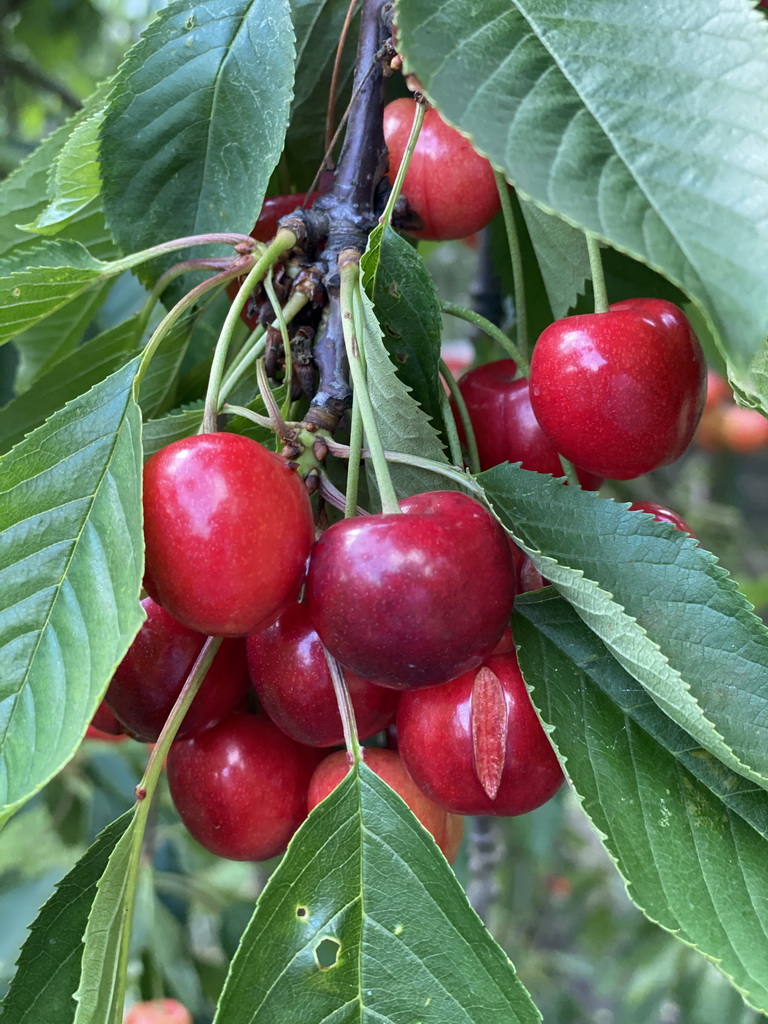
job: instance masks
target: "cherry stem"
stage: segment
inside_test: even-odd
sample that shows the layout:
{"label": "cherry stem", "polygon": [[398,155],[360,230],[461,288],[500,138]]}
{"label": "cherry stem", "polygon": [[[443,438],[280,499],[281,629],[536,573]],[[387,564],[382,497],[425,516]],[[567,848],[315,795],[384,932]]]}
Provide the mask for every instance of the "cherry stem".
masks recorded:
{"label": "cherry stem", "polygon": [[465,401],[456,380],[447,364],[441,359],[439,363],[440,374],[448,388],[456,406],[465,434],[470,472],[474,474],[481,471],[479,456],[476,439]]}
{"label": "cherry stem", "polygon": [[166,315],[154,331],[143,351],[134,387],[138,389],[149,364],[161,343],[170,330],[185,311],[196,303],[200,297],[212,289],[226,283],[238,275],[239,271],[231,269],[214,276],[202,282],[185,295]]}
{"label": "cherry stem", "polygon": [[325,144],[326,156],[323,164],[327,162],[335,142],[335,136],[333,126],[333,121],[338,83],[344,49],[348,33],[357,5],[357,0],[350,0],[338,41],[329,90],[326,118]]}
{"label": "cherry stem", "polygon": [[343,334],[348,361],[351,371],[354,393],[358,401],[364,432],[369,444],[383,512],[388,513],[397,513],[401,511],[388,468],[376,421],[375,413],[368,393],[363,363],[363,345],[364,329],[362,319],[355,317],[354,308],[355,293],[359,286],[359,252],[347,249],[339,255],[340,291],[340,304]]}
{"label": "cherry stem", "polygon": [[529,347],[523,261],[518,233],[513,210],[509,187],[503,175],[494,171],[501,204],[512,268],[516,335],[519,350],[524,353],[529,352]]}
{"label": "cherry stem", "polygon": [[[233,260],[229,258],[203,258],[180,261],[162,274],[149,293],[137,319],[137,332],[139,336],[143,335],[154,309],[162,294],[171,282],[187,273],[202,270],[214,270],[222,272],[233,270]],[[253,264],[253,257],[244,257],[242,265],[238,262],[239,273],[247,272]]]}
{"label": "cherry stem", "polygon": [[201,433],[216,432],[216,419],[219,406],[219,398],[227,355],[230,342],[241,313],[255,285],[261,281],[267,272],[280,258],[284,253],[296,244],[296,235],[287,229],[280,229],[275,238],[266,248],[246,277],[230,307],[221,330],[216,346],[210,373]]}
{"label": "cherry stem", "polygon": [[391,223],[394,207],[400,195],[405,177],[414,152],[423,123],[427,106],[426,101],[422,99],[416,101],[413,121],[406,148],[384,211],[381,220],[387,224]]}
{"label": "cherry stem", "polygon": [[[415,468],[423,469],[454,481],[467,490],[471,491],[480,496],[484,496],[484,490],[473,478],[470,474],[459,467],[414,455],[384,450],[384,457],[389,462],[408,465]],[[336,457],[343,458],[350,458],[350,448],[329,437],[324,437],[329,452]],[[368,449],[362,449],[360,455],[364,459],[373,459],[373,453]]]}
{"label": "cherry stem", "polygon": [[182,249],[205,244],[217,244],[235,247],[247,247],[247,252],[251,252],[259,245],[251,236],[234,233],[215,233],[188,236],[168,241],[161,244],[106,264],[112,275],[135,267],[154,258]]}
{"label": "cherry stem", "polygon": [[[347,517],[347,509],[349,502],[349,490],[346,496],[332,483],[326,472],[320,471],[319,476],[320,483],[319,490],[323,498],[336,508],[345,513],[345,517]],[[370,514],[360,506],[354,506],[350,515],[364,516]]]}
{"label": "cherry stem", "polygon": [[451,462],[456,465],[460,465],[464,462],[458,433],[448,397],[444,389],[440,387],[440,396],[441,412],[445,431],[447,436]]}
{"label": "cherry stem", "polygon": [[345,518],[350,518],[356,514],[359,486],[359,479],[361,463],[360,453],[362,449],[363,435],[363,421],[357,396],[353,394],[353,403],[351,415],[350,452],[347,475],[346,500],[344,511]]}
{"label": "cherry stem", "polygon": [[257,379],[260,395],[268,413],[272,430],[285,442],[288,434],[288,428],[270,386],[263,358],[257,361],[256,365]]}
{"label": "cherry stem", "polygon": [[221,412],[242,417],[265,429],[273,430],[273,423],[271,419],[261,415],[246,407],[225,403],[222,407]]}
{"label": "cherry stem", "polygon": [[347,750],[356,764],[362,760],[362,749],[358,737],[354,709],[344,676],[342,667],[339,663],[324,647],[324,652],[333,684],[342,724]]}
{"label": "cherry stem", "polygon": [[600,243],[596,237],[585,232],[593,287],[594,303],[594,313],[606,313],[609,309],[609,305],[603,267],[600,252]]}
{"label": "cherry stem", "polygon": [[287,390],[282,412],[283,419],[287,416],[291,403],[290,396],[293,372],[291,343],[282,309],[276,295],[272,278],[271,270],[264,281],[263,285],[268,298],[276,315],[276,320],[281,336],[284,353],[284,383]]}
{"label": "cherry stem", "polygon": [[[266,343],[264,339],[266,328],[262,325],[258,325],[246,340],[242,348],[239,352],[221,386],[219,399],[222,403],[239,382],[246,371],[261,355]],[[301,291],[294,291],[282,309],[283,320],[287,324],[291,322],[298,313],[309,301],[309,297]]]}
{"label": "cherry stem", "polygon": [[465,307],[449,302],[441,301],[440,305],[443,312],[472,324],[501,346],[512,358],[516,363],[519,371],[527,379],[530,372],[530,364],[515,343],[498,327],[481,315]]}

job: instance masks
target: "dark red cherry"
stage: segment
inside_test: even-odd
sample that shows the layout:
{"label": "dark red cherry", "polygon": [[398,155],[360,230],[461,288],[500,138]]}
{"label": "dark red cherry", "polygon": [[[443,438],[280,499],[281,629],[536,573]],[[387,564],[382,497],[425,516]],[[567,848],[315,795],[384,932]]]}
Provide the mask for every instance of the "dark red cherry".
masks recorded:
{"label": "dark red cherry", "polygon": [[549,801],[564,780],[557,758],[531,703],[513,651],[488,658],[479,669],[470,671],[442,687],[403,694],[397,717],[399,751],[408,772],[426,795],[453,813],[511,816],[526,813]]}
{"label": "dark red cherry", "polygon": [[[365,764],[398,793],[421,823],[432,835],[448,861],[452,863],[458,852],[463,832],[463,820],[434,803],[419,789],[408,774],[397,751],[381,748],[364,748]],[[325,758],[317,768],[310,783],[308,800],[310,810],[329,795],[348,773],[350,766],[346,752],[339,751]]]}
{"label": "dark red cherry", "polygon": [[328,650],[349,670],[377,684],[403,689],[437,685],[478,664],[496,645],[509,619],[514,596],[514,567],[505,532],[484,507],[463,493],[442,491],[415,495],[399,502],[404,512],[348,519],[332,525],[315,544],[310,561],[305,598],[316,630]]}
{"label": "dark red cherry", "polygon": [[667,507],[662,505],[650,502],[635,502],[630,505],[631,510],[641,511],[651,514],[657,521],[671,524],[682,532],[686,533],[695,538],[696,536],[692,529],[680,515]]}
{"label": "dark red cherry", "polygon": [[232,715],[217,725],[190,739],[175,743],[168,756],[167,769],[171,796],[185,826],[195,839],[212,853],[234,860],[266,860],[283,852],[292,836],[307,814],[307,795],[310,779],[319,759],[318,751],[294,742],[266,718],[242,712]]}
{"label": "dark red cherry", "polygon": [[613,304],[608,312],[567,317],[547,327],[536,343],[531,363],[530,386],[532,408],[550,442],[567,458],[592,473],[616,479],[633,478],[678,459],[690,444],[702,411],[706,393],[706,367],[701,347],[681,309],[661,299],[633,299]]}
{"label": "dark red cherry", "polygon": [[228,433],[196,435],[173,443],[150,458],[144,468],[144,531],[146,547],[146,569],[159,603],[181,623],[208,635],[239,636],[269,627],[298,596],[314,534],[312,508],[303,482],[282,458],[244,436]]}
{"label": "dark red cherry", "polygon": [[[105,700],[127,731],[137,739],[147,742],[156,741],[206,639],[204,635],[179,623],[164,609],[149,597],[141,601],[147,617],[128,652],[113,676]],[[198,733],[223,719],[245,700],[249,687],[244,640],[224,640],[216,654],[204,680],[177,733],[178,740]]]}
{"label": "dark red cherry", "polygon": [[[302,604],[295,604],[288,609],[272,627],[247,638],[248,665],[251,678],[262,708],[276,725],[295,740],[308,745],[322,747],[344,744],[344,735],[333,685],[321,642],[313,626],[308,609]],[[368,682],[351,672],[346,672],[346,682],[353,704],[359,738],[364,739],[383,729],[393,720],[399,698],[398,692]]]}
{"label": "dark red cherry", "polygon": [[[433,107],[426,111],[419,138],[405,177],[403,191],[413,212],[421,219],[424,227],[409,232],[420,238],[435,240],[464,238],[487,225],[501,207],[493,169],[488,160],[477,152],[469,141],[456,130],[445,123]],[[384,110],[384,133],[390,159],[389,178],[393,183],[402,161],[414,119],[415,101],[407,97],[392,100]]]}
{"label": "dark red cherry", "polygon": [[[460,379],[459,387],[465,401],[476,439],[481,469],[485,470],[505,462],[520,462],[525,469],[562,477],[564,472],[557,451],[542,430],[534,414],[531,404],[528,382],[522,378],[515,379],[517,367],[513,360],[505,359],[484,364],[471,370]],[[582,488],[597,489],[602,482],[601,478],[577,468],[577,472]],[[466,441],[460,418],[455,416],[461,441]]]}
{"label": "dark red cherry", "polygon": [[102,740],[109,742],[120,742],[128,738],[124,728],[104,701],[102,701],[87,728],[85,738]]}

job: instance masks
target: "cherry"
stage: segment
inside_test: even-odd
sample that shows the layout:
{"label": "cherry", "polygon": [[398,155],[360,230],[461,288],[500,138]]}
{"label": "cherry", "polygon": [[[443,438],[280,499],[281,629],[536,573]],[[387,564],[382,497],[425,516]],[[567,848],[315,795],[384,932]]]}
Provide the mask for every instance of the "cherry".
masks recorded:
{"label": "cherry", "polygon": [[716,371],[708,370],[707,375],[707,387],[704,407],[705,411],[716,408],[732,400],[732,392],[730,387],[726,380],[719,374]]}
{"label": "cherry", "polygon": [[147,572],[156,598],[178,622],[209,635],[237,636],[268,628],[298,596],[314,532],[311,504],[301,479],[281,458],[245,436],[226,433],[199,435],[177,441],[153,455],[144,467],[144,528]]}
{"label": "cherry", "polygon": [[468,672],[444,686],[403,695],[397,717],[399,751],[409,774],[428,797],[452,812],[462,814],[518,815],[531,811],[549,800],[562,784],[563,775],[554,752],[531,703],[514,652],[489,657],[478,670]]}
{"label": "cherry", "polygon": [[[105,698],[109,706],[128,732],[137,739],[147,742],[156,741],[206,639],[204,635],[179,623],[162,607],[148,597],[141,602],[147,617],[131,647],[114,674]],[[200,732],[223,719],[242,703],[248,692],[248,679],[245,644],[242,640],[225,640],[216,654],[204,680],[177,733],[178,740]]]}
{"label": "cherry", "polygon": [[124,1024],[193,1024],[193,1018],[187,1009],[180,1003],[173,999],[158,999],[134,1004],[125,1016]]}
{"label": "cherry", "polygon": [[608,312],[568,317],[545,328],[535,347],[531,364],[530,383],[532,408],[546,435],[564,456],[590,472],[616,479],[629,479],[676,460],[690,444],[703,407],[706,385],[706,367],[700,345],[682,311],[667,301],[656,299],[633,299],[613,304]]}
{"label": "cherry", "polygon": [[[461,818],[448,812],[428,798],[416,785],[407,772],[397,751],[381,748],[364,748],[365,764],[398,793],[421,823],[432,835],[449,863],[453,862],[458,852],[463,832],[463,822]],[[331,793],[351,769],[346,751],[338,751],[325,758],[316,769],[309,786],[308,802],[310,811]]]}
{"label": "cherry", "polygon": [[695,533],[683,518],[677,513],[665,506],[650,502],[641,502],[633,502],[629,509],[644,512],[651,514],[656,521],[670,524],[682,532],[687,533],[692,537],[696,537]]}
{"label": "cherry", "polygon": [[721,442],[731,451],[741,454],[749,454],[768,445],[768,420],[756,410],[744,408],[732,404],[722,410],[719,424]]}
{"label": "cherry", "polygon": [[266,718],[239,711],[196,737],[173,744],[166,765],[171,796],[185,827],[199,843],[214,854],[234,860],[266,860],[283,852],[307,813],[307,792],[310,779],[319,759],[318,751],[294,742]]}
{"label": "cherry", "polygon": [[[513,359],[503,359],[479,366],[465,374],[459,382],[459,388],[465,401],[476,439],[481,469],[485,470],[505,462],[520,462],[525,469],[561,477],[563,472],[557,451],[540,427],[532,409],[528,382],[522,378],[516,379],[517,365]],[[582,488],[597,489],[602,482],[600,478],[577,468],[577,472]],[[460,440],[465,441],[463,426],[454,409]]]}
{"label": "cherry", "polygon": [[95,739],[110,742],[121,742],[127,739],[124,728],[103,700],[102,701],[87,728],[85,736],[86,739]]}
{"label": "cherry", "polygon": [[[419,138],[404,180],[403,191],[411,209],[424,225],[420,228],[409,232],[419,238],[431,240],[461,239],[486,226],[501,207],[493,170],[488,160],[477,152],[469,141],[456,130],[445,123],[433,107],[426,111]],[[388,103],[384,112],[384,134],[390,158],[389,179],[394,182],[406,148],[414,117],[415,101],[406,96]]]}
{"label": "cherry", "polygon": [[314,545],[307,580],[305,599],[321,642],[348,670],[378,684],[403,689],[437,685],[479,664],[497,643],[509,619],[514,595],[514,568],[506,533],[480,503],[462,493],[439,491],[416,495],[399,501],[404,514],[383,514],[343,520],[332,525]]}
{"label": "cherry", "polygon": [[[344,735],[332,681],[320,639],[313,627],[308,609],[302,604],[295,604],[288,609],[272,627],[247,638],[248,669],[261,705],[272,721],[289,736],[304,744],[321,747],[344,744]],[[348,671],[346,678],[355,713],[358,735],[364,739],[380,731],[393,720],[399,698],[399,693],[370,683]]]}

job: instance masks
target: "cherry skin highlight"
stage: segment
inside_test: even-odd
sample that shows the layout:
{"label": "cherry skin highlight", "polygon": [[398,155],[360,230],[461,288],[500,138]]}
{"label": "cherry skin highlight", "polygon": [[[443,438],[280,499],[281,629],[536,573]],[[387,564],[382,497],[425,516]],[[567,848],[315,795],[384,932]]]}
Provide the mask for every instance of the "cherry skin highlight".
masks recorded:
{"label": "cherry skin highlight", "polygon": [[670,524],[682,532],[687,533],[692,537],[697,537],[688,524],[679,514],[665,506],[651,502],[635,502],[630,505],[631,510],[641,511],[651,514],[657,521]]}
{"label": "cherry skin highlight", "polygon": [[178,621],[209,636],[240,636],[266,628],[298,597],[314,532],[311,504],[301,479],[281,458],[246,437],[228,433],[202,434],[175,442],[149,458],[144,469],[144,531],[146,547],[146,567],[157,601]]}
{"label": "cherry skin highlight", "polygon": [[[541,428],[534,414],[531,404],[528,382],[524,378],[515,379],[517,367],[513,359],[503,359],[478,366],[464,375],[457,384],[465,401],[476,439],[481,469],[485,470],[505,462],[520,462],[525,469],[560,477],[564,475],[557,451]],[[597,490],[602,482],[600,478],[576,467],[577,474],[582,487]],[[454,409],[460,439],[465,442],[463,426]]]}
{"label": "cherry skin highlight", "polygon": [[678,459],[690,444],[702,411],[706,392],[706,367],[701,347],[681,309],[661,299],[633,299],[613,304],[608,312],[568,317],[545,328],[534,349],[530,377],[531,406],[543,430],[553,444],[568,460],[597,475],[617,479],[633,478]]}
{"label": "cherry skin highlight", "polygon": [[399,501],[403,512],[348,519],[332,525],[314,545],[307,579],[305,599],[318,634],[329,652],[353,673],[380,685],[403,689],[437,685],[477,665],[494,648],[508,622],[514,597],[514,566],[505,532],[487,510],[472,498],[457,492],[438,491],[416,495]]}
{"label": "cherry skin highlight", "polygon": [[[321,642],[313,626],[308,609],[301,603],[288,608],[272,627],[247,638],[248,669],[261,707],[280,729],[297,741],[307,745],[322,747],[344,744],[343,729],[332,681]],[[354,709],[358,735],[362,740],[384,729],[394,718],[399,696],[397,692],[368,682],[348,671],[346,681]]]}
{"label": "cherry skin highlight", "polygon": [[169,788],[174,804],[186,828],[199,843],[212,853],[233,860],[266,860],[283,852],[292,836],[306,815],[308,785],[319,758],[317,750],[302,746],[288,737],[266,718],[240,711],[195,737],[173,744],[167,762]]}
{"label": "cherry skin highlight", "polygon": [[[206,640],[204,635],[179,623],[163,608],[148,597],[141,602],[147,617],[129,650],[114,674],[105,698],[107,704],[133,738],[148,742],[156,741]],[[177,740],[199,733],[229,715],[247,696],[249,685],[244,640],[224,640],[177,732]]]}
{"label": "cherry skin highlight", "polygon": [[[450,864],[454,861],[461,843],[463,831],[463,822],[461,818],[448,812],[428,798],[417,786],[407,772],[397,751],[381,748],[364,748],[365,764],[398,793],[421,823],[432,835]],[[310,811],[331,793],[351,769],[346,752],[338,751],[325,758],[317,768],[310,783],[308,800]]]}
{"label": "cherry skin highlight", "polygon": [[[465,137],[445,123],[433,107],[426,111],[419,138],[404,180],[403,191],[411,209],[420,219],[424,226],[408,232],[419,238],[431,240],[460,239],[479,230],[487,225],[501,207],[493,170],[487,159],[479,154]],[[406,96],[388,103],[384,112],[384,134],[390,158],[389,181],[394,182],[406,148],[414,117],[415,101]]]}
{"label": "cherry skin highlight", "polygon": [[510,816],[526,813],[548,801],[560,787],[564,778],[555,754],[530,700],[513,651],[488,658],[478,670],[472,670],[442,687],[403,694],[397,716],[399,752],[410,775],[427,796],[453,813]]}

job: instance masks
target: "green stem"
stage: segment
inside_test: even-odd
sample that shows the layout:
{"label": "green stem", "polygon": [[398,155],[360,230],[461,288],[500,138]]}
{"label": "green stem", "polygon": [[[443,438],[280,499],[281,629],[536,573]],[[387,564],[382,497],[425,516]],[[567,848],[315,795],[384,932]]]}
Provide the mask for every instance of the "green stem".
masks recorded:
{"label": "green stem", "polygon": [[444,427],[447,436],[451,461],[455,465],[461,465],[463,461],[461,446],[455,422],[449,400],[445,391],[441,386],[440,391],[441,410]]}
{"label": "green stem", "polygon": [[260,415],[245,407],[236,405],[231,405],[225,402],[220,411],[226,414],[236,415],[247,419],[260,427],[271,430],[273,429],[272,421],[268,418]]}
{"label": "green stem", "polygon": [[442,301],[440,304],[442,311],[472,324],[501,346],[513,359],[524,377],[528,377],[530,370],[530,364],[518,347],[501,329],[481,315],[454,303]]}
{"label": "green stem", "polygon": [[[139,314],[137,322],[137,333],[140,338],[143,334],[155,307],[161,296],[170,283],[187,273],[201,270],[210,269],[225,272],[232,269],[232,259],[203,259],[185,260],[173,266],[163,273],[149,293]],[[249,258],[248,262],[238,268],[238,274],[247,273],[253,261]],[[233,277],[238,275],[233,272]]]}
{"label": "green stem", "polygon": [[359,255],[356,251],[353,259],[345,256],[353,250],[347,250],[339,256],[339,268],[341,281],[340,301],[343,335],[352,378],[353,388],[358,401],[364,431],[370,446],[375,475],[380,494],[383,513],[395,513],[401,511],[388,468],[367,386],[361,358],[361,321],[354,316],[353,308],[355,291],[359,286]]}
{"label": "green stem", "polygon": [[600,252],[600,246],[596,237],[585,232],[591,272],[593,288],[595,313],[603,313],[608,311],[609,306],[604,274]]}
{"label": "green stem", "polygon": [[215,233],[190,236],[175,239],[130,255],[118,260],[107,263],[111,274],[121,273],[159,256],[166,255],[178,250],[204,244],[217,244],[238,247],[246,247],[249,253],[261,246],[250,236],[233,233]]}
{"label": "green stem", "polygon": [[291,402],[290,396],[293,372],[291,344],[282,308],[279,303],[274,288],[271,271],[264,280],[264,288],[276,315],[276,319],[280,332],[283,345],[285,362],[284,383],[287,390],[285,400],[281,411],[283,418],[287,417]]}
{"label": "green stem", "polygon": [[350,453],[347,474],[346,497],[344,513],[345,518],[353,517],[356,513],[359,489],[359,481],[363,435],[363,422],[356,393],[353,397],[351,417],[350,443],[349,445]]}
{"label": "green stem", "polygon": [[362,749],[358,737],[354,709],[340,663],[323,647],[333,684],[342,723],[346,748],[356,764],[362,760]]}
{"label": "green stem", "polygon": [[407,145],[383,214],[381,219],[383,223],[390,224],[394,207],[400,195],[405,177],[414,151],[417,143],[426,112],[426,102],[417,102],[412,125]]}
{"label": "green stem", "polygon": [[205,642],[166,721],[151,754],[141,782],[136,788],[137,802],[130,843],[129,865],[125,885],[125,901],[126,921],[121,935],[117,976],[117,999],[121,1006],[124,1001],[131,932],[131,923],[135,901],[142,846],[151,803],[170,747],[188,709],[205,677],[223,639],[208,637]]}
{"label": "green stem", "polygon": [[[410,466],[428,471],[451,480],[482,498],[484,494],[483,490],[470,474],[455,466],[414,455],[385,450],[383,452],[386,461]],[[349,458],[350,448],[326,436],[325,439],[330,454],[340,458]],[[364,459],[374,459],[373,453],[368,449],[362,449],[360,455]]]}
{"label": "green stem", "polygon": [[[445,362],[441,359],[439,363],[440,374],[448,387],[457,409],[465,434],[468,458],[470,473],[479,473],[481,470],[476,439],[465,401],[456,381],[450,369]],[[461,460],[455,460],[459,465]]]}
{"label": "green stem", "polygon": [[256,363],[257,379],[259,392],[270,419],[271,428],[281,440],[285,441],[288,433],[287,425],[270,386],[263,358]]}
{"label": "green stem", "polygon": [[153,333],[143,351],[140,366],[137,374],[135,387],[138,389],[149,364],[162,341],[184,312],[198,301],[200,297],[212,289],[227,282],[237,276],[238,272],[229,270],[216,275],[202,282],[185,295],[165,316]]}
{"label": "green stem", "polygon": [[516,338],[520,351],[527,354],[530,350],[529,345],[523,263],[519,237],[515,220],[510,193],[506,180],[502,174],[495,172],[495,176],[501,204],[512,268],[514,301],[516,324]]}
{"label": "green stem", "polygon": [[292,248],[296,241],[294,233],[281,228],[246,277],[226,316],[216,347],[211,368],[201,433],[215,432],[219,398],[227,355],[230,342],[241,313],[255,285],[260,282],[270,268],[277,262],[284,252]]}

